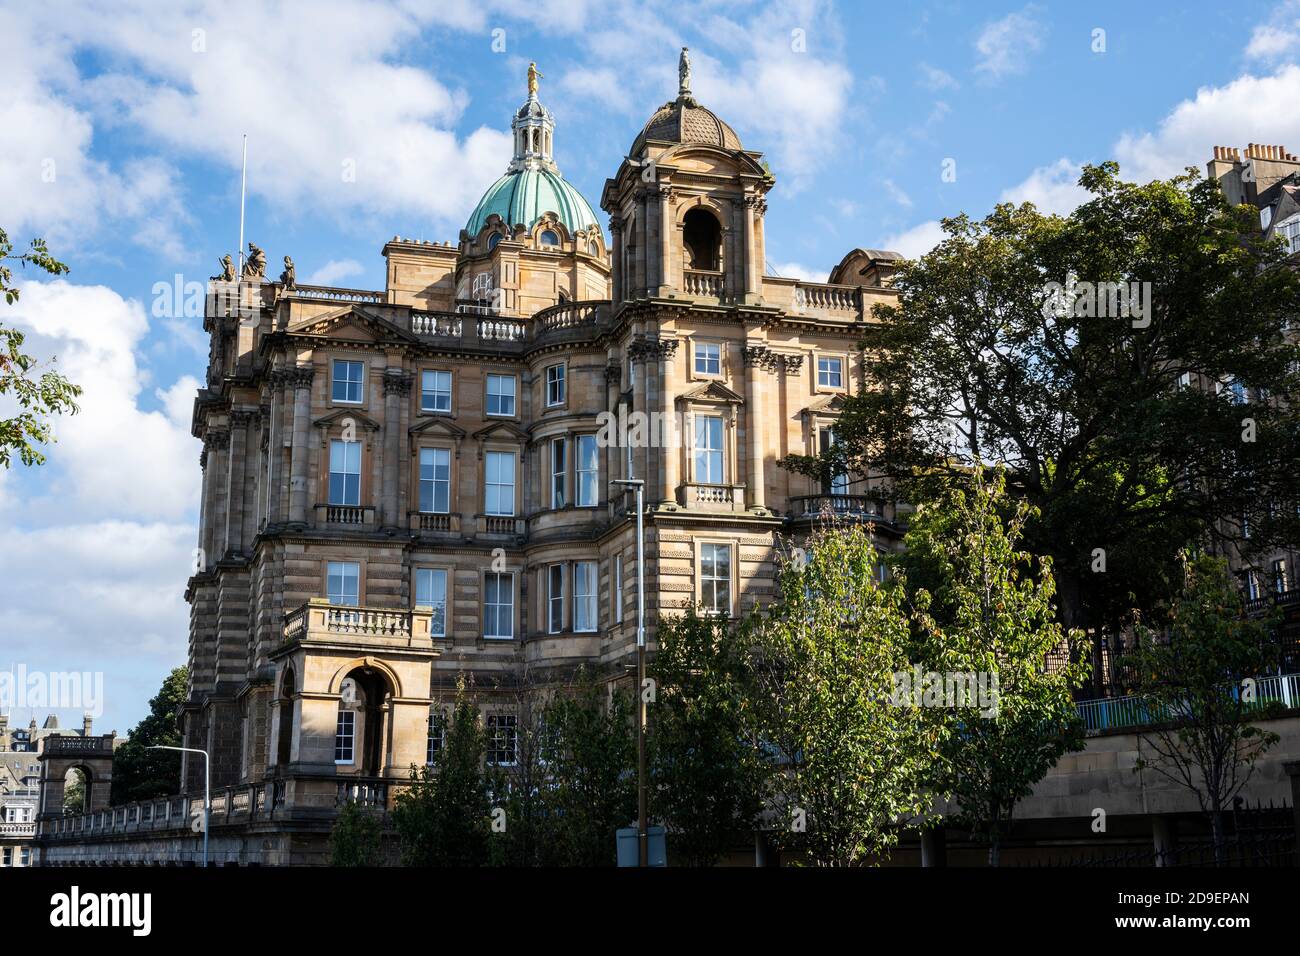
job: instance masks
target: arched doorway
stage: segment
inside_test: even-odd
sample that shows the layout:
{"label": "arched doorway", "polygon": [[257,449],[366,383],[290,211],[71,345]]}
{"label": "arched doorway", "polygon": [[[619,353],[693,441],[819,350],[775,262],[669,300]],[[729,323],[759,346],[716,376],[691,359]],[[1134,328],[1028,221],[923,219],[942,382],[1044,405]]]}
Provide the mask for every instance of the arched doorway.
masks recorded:
{"label": "arched doorway", "polygon": [[284,767],[291,761],[294,714],[295,673],[292,667],[286,669],[281,684],[278,702],[278,726],[276,760],[277,766]]}
{"label": "arched doorway", "polygon": [[683,243],[686,256],[686,268],[693,270],[716,271],[721,270],[721,228],[719,222],[710,211],[698,207],[688,211],[683,218]]}
{"label": "arched doorway", "polygon": [[340,684],[340,697],[335,746],[335,762],[340,772],[353,772],[363,776],[379,776],[385,767],[393,690],[386,676],[377,668],[362,666],[350,671]]}
{"label": "arched doorway", "polygon": [[67,769],[64,775],[63,786],[63,813],[68,814],[79,814],[87,811],[91,805],[91,799],[92,778],[88,769],[81,766],[72,766]]}

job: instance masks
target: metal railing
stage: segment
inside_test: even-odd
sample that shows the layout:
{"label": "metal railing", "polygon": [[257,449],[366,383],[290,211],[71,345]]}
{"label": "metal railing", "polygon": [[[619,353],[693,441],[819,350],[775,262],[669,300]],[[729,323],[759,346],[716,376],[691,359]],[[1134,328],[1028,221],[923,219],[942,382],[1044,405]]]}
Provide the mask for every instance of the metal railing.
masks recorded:
{"label": "metal railing", "polygon": [[[1135,728],[1175,720],[1180,716],[1176,708],[1162,707],[1153,703],[1150,699],[1139,695],[1078,701],[1076,707],[1088,733],[1097,733],[1109,730]],[[1286,675],[1271,675],[1254,679],[1253,698],[1245,703],[1246,712],[1260,711],[1276,705],[1288,710],[1300,707],[1300,672]],[[1232,691],[1234,698],[1241,693],[1241,688],[1233,686]]]}

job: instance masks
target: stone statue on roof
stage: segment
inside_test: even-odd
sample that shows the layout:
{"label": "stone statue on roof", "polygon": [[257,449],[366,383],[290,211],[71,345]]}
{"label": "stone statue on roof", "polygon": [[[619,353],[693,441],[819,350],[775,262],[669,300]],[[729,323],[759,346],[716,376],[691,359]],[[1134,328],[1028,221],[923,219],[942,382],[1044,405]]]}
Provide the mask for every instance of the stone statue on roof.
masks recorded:
{"label": "stone statue on roof", "polygon": [[683,47],[679,59],[679,95],[685,95],[690,94],[690,68],[689,51],[687,47]]}
{"label": "stone statue on roof", "polygon": [[249,254],[244,264],[242,278],[247,279],[255,278],[260,279],[265,278],[267,260],[264,251],[253,242],[249,242]]}

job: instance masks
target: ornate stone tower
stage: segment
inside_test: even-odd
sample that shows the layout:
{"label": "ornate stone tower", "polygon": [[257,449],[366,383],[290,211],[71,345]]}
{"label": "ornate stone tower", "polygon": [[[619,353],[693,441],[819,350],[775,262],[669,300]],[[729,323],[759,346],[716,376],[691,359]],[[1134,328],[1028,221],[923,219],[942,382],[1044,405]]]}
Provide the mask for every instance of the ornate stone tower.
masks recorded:
{"label": "ornate stone tower", "polygon": [[613,237],[614,299],[620,302],[680,296],[726,304],[761,305],[763,298],[765,197],[775,180],[760,162],[760,154],[744,150],[736,133],[728,124],[698,102],[691,92],[688,53],[683,49],[678,97],[659,108],[644,126],[614,178],[606,182],[601,205],[609,213]]}

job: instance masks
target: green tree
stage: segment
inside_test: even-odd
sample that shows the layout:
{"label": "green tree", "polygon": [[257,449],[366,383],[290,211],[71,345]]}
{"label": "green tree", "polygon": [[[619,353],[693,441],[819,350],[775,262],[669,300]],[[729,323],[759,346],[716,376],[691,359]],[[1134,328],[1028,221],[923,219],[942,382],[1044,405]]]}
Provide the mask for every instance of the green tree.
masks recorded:
{"label": "green tree", "polygon": [[590,867],[616,865],[616,831],[636,816],[635,763],[632,704],[624,692],[607,693],[607,689],[580,670],[574,687],[558,692],[546,706],[544,716],[547,781],[542,792],[549,824],[548,841],[541,858],[544,864]]}
{"label": "green tree", "polygon": [[74,776],[72,782],[65,785],[63,801],[63,808],[65,813],[80,813],[86,810],[86,780],[83,770],[75,769],[71,771]]}
{"label": "green tree", "polygon": [[518,663],[520,675],[517,685],[498,689],[495,698],[509,700],[516,719],[516,759],[512,764],[489,768],[489,777],[494,805],[504,810],[505,830],[494,829],[491,842],[491,864],[517,867],[539,865],[554,845],[551,829],[551,808],[548,793],[551,781],[550,771],[545,758],[546,740],[545,710],[547,689],[533,680],[531,669],[527,661],[521,659]]}
{"label": "green tree", "polygon": [[114,752],[111,801],[116,804],[175,794],[180,790],[181,754],[175,751],[147,749],[153,746],[180,746],[182,742],[177,719],[178,712],[188,695],[188,668],[181,666],[172,670],[164,681],[158,693],[149,701],[150,711],[130,732],[129,736]]}
{"label": "green tree", "polygon": [[754,744],[750,697],[752,685],[747,649],[727,619],[699,613],[692,607],[684,615],[661,617],[656,636],[658,648],[649,671],[656,684],[656,700],[650,707],[650,771],[652,815],[667,825],[670,856],[695,867],[716,865],[739,835],[751,832],[762,807],[761,792],[767,767]]}
{"label": "green tree", "polygon": [[1242,598],[1223,560],[1205,555],[1184,561],[1184,586],[1173,607],[1168,628],[1162,633],[1141,626],[1139,647],[1129,656],[1148,713],[1157,723],[1141,732],[1142,742],[1153,756],[1141,758],[1135,770],[1150,770],[1193,792],[1210,823],[1218,863],[1222,863],[1225,840],[1221,816],[1251,777],[1259,759],[1280,739],[1276,734],[1256,726],[1255,721],[1268,716],[1272,708],[1257,690],[1255,681],[1276,667],[1276,646],[1270,635],[1277,619],[1250,619],[1244,613]]}
{"label": "green tree", "polygon": [[770,793],[778,822],[772,837],[779,846],[805,850],[812,863],[822,866],[862,865],[885,854],[899,839],[895,819],[925,812],[931,801],[923,785],[936,759],[946,727],[925,709],[893,705],[894,675],[911,670],[911,632],[902,588],[878,580],[880,558],[865,527],[850,525],[816,529],[805,545],[806,559],[785,561],[779,577],[779,600],[762,615],[745,621],[742,634],[751,650],[755,685],[754,702],[757,731],[776,764]]}
{"label": "green tree", "polygon": [[[1296,509],[1269,505],[1300,499],[1300,404],[1271,402],[1268,395],[1295,394],[1300,378],[1297,347],[1283,334],[1288,320],[1300,312],[1300,276],[1283,265],[1281,244],[1261,242],[1255,210],[1227,206],[1216,184],[1195,173],[1142,185],[1121,181],[1115,163],[1085,168],[1079,181],[1091,197],[1067,217],[1045,216],[1031,205],[999,205],[981,222],[962,215],[944,221],[946,238],[927,255],[903,265],[895,278],[898,302],[876,307],[862,344],[868,355],[866,389],[849,399],[836,428],[838,441],[823,459],[793,456],[785,463],[811,475],[833,469],[885,477],[904,501],[927,501],[979,460],[1006,463],[1008,489],[1037,509],[1024,531],[1027,550],[1053,558],[1060,620],[1068,628],[1115,629],[1132,608],[1155,607],[1177,588],[1176,554],[1187,542],[1239,534],[1248,516],[1253,548],[1297,540]],[[1078,283],[1138,283],[1138,298],[1123,316],[1106,286],[1075,286],[1076,299],[1063,291],[1077,277]],[[1183,387],[1188,377],[1209,387]]]}
{"label": "green tree", "polygon": [[486,736],[477,709],[465,698],[463,684],[448,724],[444,745],[432,766],[411,767],[411,785],[396,795],[392,818],[400,841],[403,864],[409,866],[483,866],[489,861],[490,813],[488,779],[484,771]]}
{"label": "green tree", "polygon": [[[18,330],[0,326],[0,396],[11,395],[19,411],[14,417],[0,420],[0,466],[8,468],[14,453],[27,466],[43,464],[45,457],[35,446],[54,441],[50,417],[59,414],[74,414],[80,409],[75,400],[83,393],[81,389],[53,370],[47,370],[36,377],[37,360],[22,351],[25,335]],[[19,300],[21,290],[13,284],[11,263],[15,262],[22,266],[32,265],[52,275],[67,274],[68,266],[52,257],[43,239],[34,239],[26,252],[14,254],[12,243],[4,230],[0,228],[0,289],[9,305]]]}
{"label": "green tree", "polygon": [[383,828],[378,813],[360,808],[355,801],[349,800],[340,812],[332,828],[329,840],[331,854],[330,865],[334,867],[371,867],[381,864]]}
{"label": "green tree", "polygon": [[[1036,558],[1019,547],[1033,510],[1027,503],[1007,501],[1004,474],[976,469],[966,490],[951,484],[940,499],[920,505],[911,520],[901,560],[914,604],[918,660],[928,673],[967,679],[944,705],[956,704],[959,726],[944,739],[934,773],[934,788],[958,803],[957,821],[989,841],[989,863],[995,867],[1018,800],[1024,799],[1064,753],[1083,748],[1082,730],[1072,693],[1086,678],[1088,666],[1081,649],[1082,634],[1064,632],[1056,619],[1050,559]],[[970,691],[980,689],[978,702]]]}

